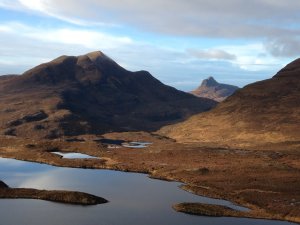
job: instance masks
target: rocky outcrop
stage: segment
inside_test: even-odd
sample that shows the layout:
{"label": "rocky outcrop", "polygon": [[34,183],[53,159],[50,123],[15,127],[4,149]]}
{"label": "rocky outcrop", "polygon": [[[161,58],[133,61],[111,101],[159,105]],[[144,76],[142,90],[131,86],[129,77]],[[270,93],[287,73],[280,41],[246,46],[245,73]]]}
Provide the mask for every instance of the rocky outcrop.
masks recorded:
{"label": "rocky outcrop", "polygon": [[31,114],[24,116],[22,118],[7,122],[9,127],[18,126],[24,123],[38,121],[42,120],[47,118],[48,116],[45,112],[41,110],[41,111]]}

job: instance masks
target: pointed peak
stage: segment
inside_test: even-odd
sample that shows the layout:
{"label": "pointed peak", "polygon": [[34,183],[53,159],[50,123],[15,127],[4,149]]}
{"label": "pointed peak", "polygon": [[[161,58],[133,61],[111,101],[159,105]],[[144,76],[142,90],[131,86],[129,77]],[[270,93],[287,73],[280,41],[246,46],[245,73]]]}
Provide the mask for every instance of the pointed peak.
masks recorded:
{"label": "pointed peak", "polygon": [[114,60],[113,60],[102,52],[100,51],[96,51],[88,53],[87,54],[76,57],[78,58],[78,62],[86,62],[87,60],[94,63],[99,64],[109,62],[116,64]]}
{"label": "pointed peak", "polygon": [[203,86],[214,86],[220,84],[211,76],[210,75],[207,79],[203,80],[202,84],[200,85]]}

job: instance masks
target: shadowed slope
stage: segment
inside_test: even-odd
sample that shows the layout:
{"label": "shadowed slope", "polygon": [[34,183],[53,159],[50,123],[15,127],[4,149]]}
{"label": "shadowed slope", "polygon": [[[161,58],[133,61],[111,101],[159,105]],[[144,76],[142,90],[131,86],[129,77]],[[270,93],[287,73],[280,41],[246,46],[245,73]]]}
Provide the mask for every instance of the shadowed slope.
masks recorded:
{"label": "shadowed slope", "polygon": [[232,146],[237,145],[241,146],[245,145],[250,146],[263,143],[296,142],[300,142],[300,58],[288,65],[276,74],[273,78],[255,83],[249,85],[239,90],[232,96],[220,104],[212,111],[194,116],[184,122],[171,126],[164,127],[160,132],[181,142],[205,142],[216,143],[220,145],[227,145]]}
{"label": "shadowed slope", "polygon": [[176,122],[188,117],[193,114],[208,110],[217,104],[213,100],[200,99],[163,84],[146,71],[132,72],[127,71],[101,52],[93,52],[86,55],[76,57],[72,56],[62,56],[48,63],[42,64],[26,72],[20,76],[13,76],[0,81],[0,104],[2,109],[0,113],[0,128],[5,135],[29,136],[35,136],[53,138],[63,135],[74,135],[90,133],[103,133],[113,131],[129,131],[140,130],[151,131],[159,128],[164,125]]}

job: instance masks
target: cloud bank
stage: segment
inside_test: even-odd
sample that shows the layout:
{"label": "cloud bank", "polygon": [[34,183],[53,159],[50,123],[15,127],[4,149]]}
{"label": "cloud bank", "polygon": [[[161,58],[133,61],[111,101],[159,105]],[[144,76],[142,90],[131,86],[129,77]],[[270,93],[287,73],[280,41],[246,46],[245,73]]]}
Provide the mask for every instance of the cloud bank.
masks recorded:
{"label": "cloud bank", "polygon": [[0,0],[0,6],[5,7],[35,11],[43,14],[79,24],[84,22],[104,24],[109,24],[130,25],[145,30],[173,35],[205,36],[207,37],[226,38],[273,37],[279,35],[299,35],[300,13],[299,15],[300,1],[290,0],[254,0],[250,1],[232,0],[221,1],[201,0],[191,0],[187,1],[179,0],[154,0],[150,1],[130,0],[112,0],[108,1],[104,0],[28,0]]}
{"label": "cloud bank", "polygon": [[[254,0],[250,1],[234,0],[219,1],[207,0],[154,0],[150,1],[132,0],[27,0],[0,0],[0,10],[14,11],[21,16],[14,21],[0,21],[0,42],[5,44],[0,45],[0,74],[12,72],[14,66],[19,73],[35,65],[49,60],[63,54],[77,55],[96,50],[103,51],[129,70],[146,69],[168,84],[175,84],[188,91],[195,82],[199,82],[208,75],[213,75],[223,83],[228,77],[232,79],[231,83],[241,86],[245,84],[271,75],[294,57],[300,57],[300,1],[294,0]],[[48,21],[52,21],[50,27],[43,27]],[[30,18],[24,22],[22,18]]]}

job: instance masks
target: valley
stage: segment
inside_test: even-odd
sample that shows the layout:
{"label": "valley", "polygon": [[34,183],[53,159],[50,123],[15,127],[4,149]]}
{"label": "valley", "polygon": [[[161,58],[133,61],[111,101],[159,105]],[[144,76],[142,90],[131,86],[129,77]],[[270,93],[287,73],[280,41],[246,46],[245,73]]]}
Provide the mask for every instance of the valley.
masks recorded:
{"label": "valley", "polygon": [[[182,182],[181,191],[191,192],[193,197],[169,204],[167,209],[176,214],[187,213],[182,217],[191,218],[188,214],[199,215],[195,221],[203,220],[203,216],[219,216],[300,222],[300,175],[299,104],[299,60],[292,62],[270,79],[252,84],[238,90],[223,102],[218,104],[213,100],[194,96],[163,84],[145,71],[135,72],[127,71],[101,52],[94,52],[79,56],[62,56],[52,61],[40,65],[18,76],[1,77],[0,90],[0,104],[2,108],[0,115],[0,157],[50,165],[60,168],[90,169],[87,171],[113,170],[134,173],[144,173],[155,179]],[[250,210],[244,211],[232,210],[219,205],[206,205],[197,201],[197,195],[226,200]],[[51,199],[30,186],[28,190],[6,193],[7,198],[15,197]],[[256,224],[274,223],[267,220],[248,220]],[[229,220],[231,224],[239,224],[239,220]],[[29,197],[29,190],[36,196]],[[106,200],[105,194],[97,193]]]}

